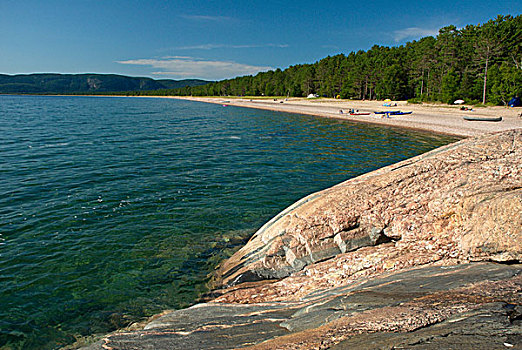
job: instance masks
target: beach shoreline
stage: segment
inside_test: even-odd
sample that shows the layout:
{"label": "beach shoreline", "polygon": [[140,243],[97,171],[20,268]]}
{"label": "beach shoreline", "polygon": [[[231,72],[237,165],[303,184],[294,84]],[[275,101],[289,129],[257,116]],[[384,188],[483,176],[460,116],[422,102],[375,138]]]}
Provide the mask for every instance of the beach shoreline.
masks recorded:
{"label": "beach shoreline", "polygon": [[[227,107],[231,106],[260,109],[299,114],[303,114],[345,120],[353,122],[403,128],[464,137],[475,136],[492,132],[498,132],[513,129],[522,128],[522,118],[518,116],[522,109],[503,107],[475,107],[471,110],[462,111],[459,106],[436,104],[411,104],[406,101],[392,102],[397,106],[389,107],[383,107],[383,101],[368,101],[342,100],[322,98],[318,99],[294,98],[283,99],[273,98],[252,99],[248,98],[218,97],[196,97],[166,96],[169,98],[217,104]],[[501,116],[503,120],[499,122],[471,121],[463,120],[464,116],[491,117]],[[413,113],[405,115],[392,115],[387,117],[373,113],[377,111],[391,111],[398,110]],[[349,115],[349,109],[354,109],[371,115]]]}
{"label": "beach shoreline", "polygon": [[[144,98],[162,98],[183,100],[222,105],[275,111],[288,113],[309,115],[349,121],[351,122],[385,126],[395,128],[407,129],[454,136],[465,138],[490,133],[522,128],[522,108],[515,108],[500,106],[474,107],[470,110],[460,110],[462,106],[431,103],[413,104],[403,101],[392,101],[392,107],[383,106],[384,101],[350,100],[326,98],[310,99],[302,97],[281,98],[275,97],[204,97],[182,96],[135,96],[113,95],[42,95],[59,97],[70,96]],[[482,121],[465,121],[463,117],[478,117],[485,118],[502,117],[502,121],[498,122]],[[406,112],[412,112],[412,114],[383,116],[373,113],[377,111],[394,111],[399,110]],[[349,115],[350,108],[363,113],[370,113],[370,115]]]}

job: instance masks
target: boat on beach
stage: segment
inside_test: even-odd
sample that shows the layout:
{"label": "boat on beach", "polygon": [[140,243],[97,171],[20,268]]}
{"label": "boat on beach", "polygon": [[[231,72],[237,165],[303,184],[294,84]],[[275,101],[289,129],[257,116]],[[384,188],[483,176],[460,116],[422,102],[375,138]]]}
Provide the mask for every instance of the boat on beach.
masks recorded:
{"label": "boat on beach", "polygon": [[353,116],[364,115],[369,115],[372,113],[366,112],[355,112],[351,113],[348,113]]}
{"label": "boat on beach", "polygon": [[407,112],[399,111],[401,110],[396,110],[394,111],[377,111],[373,113],[377,114],[381,114],[389,116],[392,115],[403,115],[412,114],[412,111]]}
{"label": "boat on beach", "polygon": [[391,112],[388,114],[393,115],[405,115],[412,114],[412,111],[406,112],[399,111],[397,112],[393,111],[395,112]]}
{"label": "boat on beach", "polygon": [[375,111],[374,114],[386,114],[399,113],[400,111],[398,110],[396,111]]}
{"label": "boat on beach", "polygon": [[381,114],[382,114],[384,118],[385,115],[388,119],[390,116],[405,115],[412,114],[412,111],[407,112],[399,111],[401,110],[398,110],[394,111],[380,111],[374,112],[376,115]]}
{"label": "boat on beach", "polygon": [[469,121],[483,121],[494,122],[498,122],[502,121],[502,117],[487,117],[469,116],[464,116],[463,119]]}

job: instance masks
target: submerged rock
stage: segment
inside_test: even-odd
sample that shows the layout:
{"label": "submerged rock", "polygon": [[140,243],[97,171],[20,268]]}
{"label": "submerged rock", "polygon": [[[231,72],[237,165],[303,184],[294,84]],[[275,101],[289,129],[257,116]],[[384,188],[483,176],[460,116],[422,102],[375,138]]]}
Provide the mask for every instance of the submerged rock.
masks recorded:
{"label": "submerged rock", "polygon": [[142,330],[115,333],[92,345],[89,349],[225,349],[249,347],[255,349],[319,349],[416,348],[420,349],[457,348],[461,349],[521,347],[522,259],[522,130],[513,130],[464,140],[350,180],[305,198],[284,211],[261,228],[244,247],[221,265],[213,282],[215,300],[183,310],[173,311],[155,319]]}

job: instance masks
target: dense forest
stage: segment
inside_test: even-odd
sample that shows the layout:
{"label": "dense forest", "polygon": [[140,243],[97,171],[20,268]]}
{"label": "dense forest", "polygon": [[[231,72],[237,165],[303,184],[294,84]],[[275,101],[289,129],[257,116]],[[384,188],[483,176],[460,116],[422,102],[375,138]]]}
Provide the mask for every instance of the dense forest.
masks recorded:
{"label": "dense forest", "polygon": [[166,92],[169,89],[174,89],[189,86],[195,86],[209,83],[207,81],[195,79],[185,80],[154,80],[150,78],[137,77],[133,77],[111,74],[38,74],[16,75],[8,75],[0,74],[0,93],[51,94],[91,94],[126,91],[128,92],[153,90]]}
{"label": "dense forest", "polygon": [[440,29],[436,37],[427,37],[396,47],[373,46],[370,50],[354,52],[327,57],[313,64],[303,64],[261,73],[254,76],[245,76],[194,87],[186,87],[167,92],[174,95],[215,96],[306,96],[312,92],[321,96],[354,99],[386,99],[420,101],[439,101],[450,103],[457,99],[463,99],[470,103],[506,104],[512,96],[522,95],[522,16],[500,16],[481,25],[468,25],[463,28],[448,26]]}

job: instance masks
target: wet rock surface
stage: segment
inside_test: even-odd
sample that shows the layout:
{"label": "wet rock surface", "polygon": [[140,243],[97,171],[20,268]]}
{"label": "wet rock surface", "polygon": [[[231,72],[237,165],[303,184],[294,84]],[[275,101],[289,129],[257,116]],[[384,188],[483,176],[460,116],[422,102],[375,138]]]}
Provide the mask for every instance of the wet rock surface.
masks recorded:
{"label": "wet rock surface", "polygon": [[241,348],[264,349],[389,349],[393,348],[422,349],[496,349],[521,348],[522,260],[522,130],[513,130],[461,141],[347,181],[324,191],[308,196],[284,211],[259,230],[243,248],[221,265],[213,282],[213,300],[182,310],[167,313],[153,320],[142,330],[116,332],[91,345],[88,349],[224,349]]}

